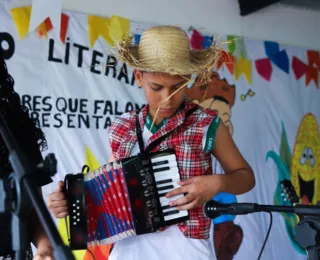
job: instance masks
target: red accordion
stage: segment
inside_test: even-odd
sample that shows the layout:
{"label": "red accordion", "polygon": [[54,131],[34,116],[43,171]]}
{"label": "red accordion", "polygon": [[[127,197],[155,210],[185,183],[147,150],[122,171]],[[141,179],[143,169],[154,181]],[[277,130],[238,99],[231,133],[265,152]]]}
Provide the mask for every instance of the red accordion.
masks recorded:
{"label": "red accordion", "polygon": [[184,210],[180,211],[175,208],[168,205],[170,201],[184,196],[182,194],[169,199],[164,196],[168,192],[179,187],[177,183],[180,179],[179,171],[175,154],[173,151],[163,151],[161,152],[143,154],[107,164],[94,171],[84,174],[68,174],[66,177],[67,197],[70,214],[70,245],[72,249],[86,249],[88,243],[99,244],[111,244],[131,236],[155,232],[163,227],[183,222],[188,220],[188,211]]}

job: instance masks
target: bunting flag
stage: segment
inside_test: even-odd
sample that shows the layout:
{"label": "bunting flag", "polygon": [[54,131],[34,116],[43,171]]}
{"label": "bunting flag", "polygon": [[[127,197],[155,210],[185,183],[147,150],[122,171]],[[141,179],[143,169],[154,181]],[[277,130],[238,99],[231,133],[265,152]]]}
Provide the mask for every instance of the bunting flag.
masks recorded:
{"label": "bunting flag", "polygon": [[294,56],[292,62],[292,69],[294,73],[296,80],[298,80],[304,75],[305,75],[308,69],[308,66],[299,59],[298,58]]}
{"label": "bunting flag", "polygon": [[280,49],[280,45],[278,43],[267,41],[265,41],[264,44],[265,48],[265,52],[267,56],[272,62],[275,65],[280,69],[288,74],[289,74],[289,58],[287,52],[284,50],[281,51]]}
{"label": "bunting flag", "polygon": [[271,62],[269,58],[263,58],[265,59],[260,59],[255,61],[256,68],[259,75],[267,81],[271,81],[272,71],[273,70]]}
{"label": "bunting flag", "polygon": [[223,65],[226,65],[227,68],[230,73],[230,74],[234,75],[234,68],[235,60],[234,56],[231,55],[225,51],[222,51],[218,61],[217,63],[216,70],[220,70]]}
{"label": "bunting flag", "polygon": [[10,10],[12,18],[14,22],[20,38],[22,41],[26,36],[28,34],[30,21],[31,13],[31,6],[24,6],[26,7],[22,7],[14,8]]}
{"label": "bunting flag", "polygon": [[238,58],[240,59],[236,59],[235,66],[235,78],[237,81],[242,74],[243,74],[247,81],[251,86],[252,82],[252,66],[251,61],[244,58]]}
{"label": "bunting flag", "polygon": [[308,86],[311,81],[314,81],[318,89],[319,87],[319,70],[316,68],[309,66],[307,71],[306,74],[306,86]]}
{"label": "bunting flag", "polygon": [[52,26],[51,20],[50,18],[46,18],[44,22],[39,25],[38,32],[38,33],[40,37],[42,36],[46,36],[44,37],[48,38],[48,32],[52,30],[53,28],[53,24]]}
{"label": "bunting flag", "polygon": [[[14,8],[10,10],[11,14],[11,16],[14,22],[20,39],[23,40],[27,35],[29,31],[29,26],[31,18],[32,7],[30,6],[26,6],[22,7]],[[40,37],[45,36],[47,39],[48,35],[48,32],[52,30],[54,28],[52,23],[51,18],[47,17],[37,28],[36,30],[37,32]],[[61,14],[60,33],[60,38],[63,43],[65,43],[65,42],[67,31],[69,20],[69,16],[63,13]]]}
{"label": "bunting flag", "polygon": [[60,34],[60,38],[61,42],[63,42],[65,44],[67,32],[69,21],[69,16],[63,13],[61,15],[61,23]]}
{"label": "bunting flag", "polygon": [[314,51],[307,51],[308,65],[311,66],[315,67],[320,70],[320,52]]}
{"label": "bunting flag", "polygon": [[116,44],[115,43],[122,39],[122,38],[129,37],[130,31],[130,22],[128,19],[116,16],[112,16],[111,18],[106,18],[98,16],[88,15],[88,30],[90,47],[92,48],[99,37],[102,36],[108,44],[112,47]]}
{"label": "bunting flag", "polygon": [[239,37],[231,35],[229,35],[228,37],[227,35],[228,48],[228,52],[233,56],[244,58],[246,58],[246,49],[243,37]]}
{"label": "bunting flag", "polygon": [[40,24],[41,24],[48,18],[50,18],[52,25],[58,32],[60,34],[61,15],[62,9],[62,0],[32,0],[32,10],[28,33],[36,30]]}
{"label": "bunting flag", "polygon": [[201,33],[194,29],[193,29],[190,39],[191,48],[195,50],[201,50],[203,49],[203,45],[204,37]]}
{"label": "bunting flag", "polygon": [[313,80],[316,85],[317,88],[319,88],[319,74],[320,70],[316,67],[312,66],[315,64],[310,62],[309,58],[308,61],[309,65],[305,64],[305,63],[295,56],[294,55],[292,62],[292,68],[294,72],[295,77],[297,80],[301,78],[302,76],[306,75],[306,86],[308,86]]}

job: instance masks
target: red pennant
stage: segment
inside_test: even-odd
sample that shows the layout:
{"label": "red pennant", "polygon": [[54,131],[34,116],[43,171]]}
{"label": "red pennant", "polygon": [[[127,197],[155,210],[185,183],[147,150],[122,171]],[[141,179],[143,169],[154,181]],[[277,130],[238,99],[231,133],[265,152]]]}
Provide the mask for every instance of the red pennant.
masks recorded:
{"label": "red pennant", "polygon": [[218,70],[225,64],[227,68],[230,73],[230,74],[234,75],[234,69],[235,57],[231,55],[225,51],[222,51],[221,55],[218,61],[216,66],[216,70]]}
{"label": "red pennant", "polygon": [[48,17],[47,17],[44,22],[45,30],[45,32],[44,32],[41,30],[38,31],[38,33],[40,37],[45,35],[45,33],[47,33],[54,28],[53,27],[53,26],[50,18]]}
{"label": "red pennant", "polygon": [[307,51],[308,63],[309,66],[315,67],[319,69],[320,69],[320,52],[314,51]]}
{"label": "red pennant", "polygon": [[258,74],[267,81],[271,81],[272,71],[273,70],[271,62],[269,58],[263,58],[265,59],[256,60],[255,63]]}
{"label": "red pennant", "polygon": [[69,19],[69,16],[63,13],[61,15],[60,35],[60,38],[63,43],[65,43],[67,31]]}
{"label": "red pennant", "polygon": [[230,74],[234,75],[235,61],[235,57],[228,54],[227,54],[225,62],[225,64],[230,73]]}
{"label": "red pennant", "polygon": [[303,62],[301,60],[294,56],[292,62],[292,67],[296,80],[298,80],[304,75],[305,75],[308,69],[308,66]]}
{"label": "red pennant", "polygon": [[196,30],[193,30],[192,35],[190,39],[190,42],[192,49],[198,50],[202,50],[203,48],[203,44],[204,36]]}
{"label": "red pennant", "polygon": [[319,70],[316,68],[309,66],[306,74],[306,85],[307,87],[312,80],[315,82],[315,83],[318,89],[319,87]]}

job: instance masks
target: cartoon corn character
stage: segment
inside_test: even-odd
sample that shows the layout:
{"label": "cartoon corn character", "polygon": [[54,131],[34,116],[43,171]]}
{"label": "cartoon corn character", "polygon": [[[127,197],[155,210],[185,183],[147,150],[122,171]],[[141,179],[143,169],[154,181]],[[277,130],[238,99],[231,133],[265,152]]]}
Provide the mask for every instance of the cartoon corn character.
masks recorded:
{"label": "cartoon corn character", "polygon": [[[316,117],[312,113],[307,113],[302,119],[297,133],[294,147],[292,155],[288,142],[284,125],[282,123],[282,135],[280,147],[280,154],[278,154],[274,151],[269,151],[267,154],[267,159],[271,158],[277,166],[278,172],[278,184],[274,196],[274,204],[279,205],[292,206],[294,203],[313,204],[320,200],[320,139],[319,128]],[[299,221],[298,217],[294,214],[290,213],[283,213],[286,227],[289,237],[296,250],[302,254],[306,254],[304,249],[299,246],[295,240],[295,228]],[[293,189],[290,188],[284,192],[284,186],[283,181],[292,185]]]}
{"label": "cartoon corn character", "polygon": [[300,203],[305,204],[311,204],[315,205],[320,199],[320,141],[319,130],[317,120],[313,114],[307,113],[303,118],[300,124],[296,140],[294,147],[291,166],[291,180],[296,192],[301,199]]}

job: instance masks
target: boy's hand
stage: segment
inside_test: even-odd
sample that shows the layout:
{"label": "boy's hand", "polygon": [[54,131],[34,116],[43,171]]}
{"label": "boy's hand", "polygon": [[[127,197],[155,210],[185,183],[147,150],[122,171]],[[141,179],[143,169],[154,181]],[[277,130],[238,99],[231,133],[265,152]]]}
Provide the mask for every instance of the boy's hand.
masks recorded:
{"label": "boy's hand", "polygon": [[57,218],[62,218],[66,217],[69,213],[68,214],[67,200],[64,192],[63,191],[64,182],[60,181],[58,182],[58,186],[55,192],[51,193],[48,197],[48,207],[51,213]]}
{"label": "boy's hand", "polygon": [[215,195],[222,191],[223,183],[223,179],[219,173],[215,175],[211,175],[194,177],[177,183],[183,187],[181,187],[167,193],[166,196],[168,198],[181,194],[187,194],[182,198],[180,198],[169,203],[170,206],[176,206],[178,210],[188,210],[204,205],[208,201],[212,199]]}

